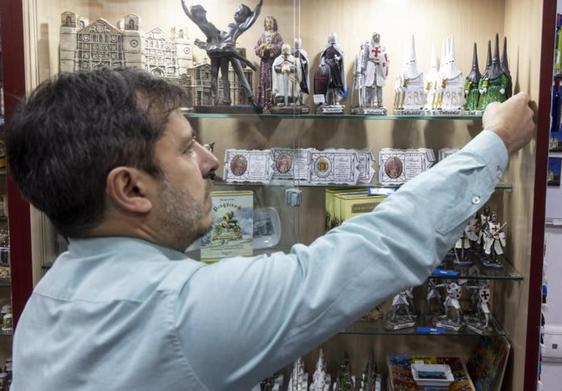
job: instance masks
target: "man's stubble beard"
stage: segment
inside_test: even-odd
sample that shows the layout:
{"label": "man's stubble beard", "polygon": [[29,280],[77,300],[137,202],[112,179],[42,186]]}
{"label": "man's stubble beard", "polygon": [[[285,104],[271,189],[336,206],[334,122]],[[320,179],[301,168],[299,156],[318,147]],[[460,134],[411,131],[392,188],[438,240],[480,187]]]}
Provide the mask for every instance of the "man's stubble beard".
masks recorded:
{"label": "man's stubble beard", "polygon": [[[208,215],[207,204],[203,205],[197,202],[187,190],[182,190],[174,189],[168,180],[164,177],[161,187],[161,191],[162,213],[159,214],[158,222],[161,229],[166,231],[166,236],[171,238],[178,248],[184,249],[208,231],[209,227],[202,224],[202,220]],[[209,200],[210,186],[206,183],[205,199],[205,204]]]}

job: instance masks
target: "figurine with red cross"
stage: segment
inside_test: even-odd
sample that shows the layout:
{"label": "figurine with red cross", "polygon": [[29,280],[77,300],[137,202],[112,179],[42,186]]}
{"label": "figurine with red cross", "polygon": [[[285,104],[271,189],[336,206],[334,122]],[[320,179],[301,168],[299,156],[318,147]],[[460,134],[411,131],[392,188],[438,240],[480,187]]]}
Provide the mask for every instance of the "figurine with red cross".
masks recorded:
{"label": "figurine with red cross", "polygon": [[384,109],[384,113],[379,114],[385,114],[386,110],[383,106],[383,89],[389,70],[389,58],[385,47],[381,45],[379,33],[376,32],[372,34],[371,41],[367,43],[366,48],[367,54],[365,69],[366,106],[371,108]]}

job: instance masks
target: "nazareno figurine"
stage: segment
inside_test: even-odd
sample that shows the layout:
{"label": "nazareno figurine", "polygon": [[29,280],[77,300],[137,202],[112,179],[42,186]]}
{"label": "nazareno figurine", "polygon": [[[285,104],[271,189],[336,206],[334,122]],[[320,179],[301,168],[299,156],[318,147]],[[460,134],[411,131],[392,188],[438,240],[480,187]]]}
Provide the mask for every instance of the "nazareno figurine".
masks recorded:
{"label": "nazareno figurine", "polygon": [[504,249],[506,245],[506,236],[504,230],[506,223],[502,225],[498,222],[497,216],[495,212],[492,212],[490,219],[483,231],[484,249],[484,259],[482,262],[485,266],[497,268],[503,267]]}
{"label": "nazareno figurine", "polygon": [[314,85],[315,103],[319,104],[319,111],[324,114],[340,114],[344,112],[344,107],[340,102],[347,94],[345,75],[343,50],[337,43],[337,37],[336,33],[331,33],[328,38],[328,43],[326,47],[320,54],[320,63],[314,78]]}
{"label": "nazareno figurine", "polygon": [[457,282],[452,282],[446,285],[447,295],[443,304],[443,315],[439,317],[435,324],[435,326],[444,328],[458,332],[464,327],[463,320],[463,316],[460,301],[462,290],[461,286]]}
{"label": "nazareno figurine", "polygon": [[280,55],[282,50],[283,40],[278,31],[277,22],[275,18],[271,16],[267,16],[264,21],[264,31],[260,36],[255,47],[255,54],[261,59],[260,64],[260,68],[258,82],[258,103],[266,112],[272,106],[272,68],[274,60]]}
{"label": "nazareno figurine", "polygon": [[[491,64],[486,70],[480,81],[479,90],[480,94],[478,106],[478,110],[483,111],[489,103],[496,102],[502,102],[508,99],[508,98],[512,93],[511,89],[512,87],[511,77],[509,72],[507,60],[507,53],[504,52],[503,57],[505,64],[500,63],[499,48],[499,37],[496,33],[495,42],[494,54],[491,60]],[[488,54],[490,54],[490,48],[491,44],[490,41],[488,45],[489,47]],[[504,39],[505,45],[504,50],[506,50],[507,45]]]}
{"label": "nazareno figurine", "polygon": [[304,365],[302,358],[299,358],[294,364],[292,373],[291,374],[287,389],[290,391],[308,391],[308,374],[305,372]]}
{"label": "nazareno figurine", "polygon": [[299,60],[291,54],[291,47],[287,44],[283,44],[281,55],[276,58],[272,65],[273,75],[272,91],[273,105],[271,108],[271,113],[292,113],[297,114],[308,113],[308,107],[301,105],[301,81],[304,76],[302,74],[302,68]]}
{"label": "nazareno figurine", "polygon": [[327,367],[326,362],[324,358],[323,350],[320,349],[319,355],[315,370],[313,374],[312,383],[310,386],[309,391],[329,391],[331,388],[331,378],[327,371]]}
{"label": "nazareno figurine", "polygon": [[430,70],[426,76],[425,81],[425,90],[427,98],[425,106],[425,110],[432,114],[436,110],[440,109],[440,100],[442,88],[441,87],[441,83],[439,71],[439,66],[437,58],[435,51],[434,45],[432,45],[431,58],[431,66]]}
{"label": "nazareno figurine", "polygon": [[394,109],[397,114],[420,114],[426,103],[426,99],[423,72],[419,71],[416,63],[415,40],[414,35],[412,35],[410,44],[407,51],[406,60],[402,69],[395,83],[395,92]]}
{"label": "nazareno figurine", "polygon": [[478,87],[482,76],[479,69],[477,49],[477,45],[475,41],[473,49],[473,54],[471,72],[467,76],[465,81],[465,85],[464,89],[466,102],[464,107],[466,111],[476,111],[478,108],[478,103],[480,95],[479,89]]}
{"label": "nazareno figurine", "polygon": [[392,302],[392,306],[390,312],[387,313],[384,326],[388,330],[398,330],[415,326],[417,317],[417,314],[414,305],[413,288],[408,288],[395,295]]}
{"label": "nazareno figurine", "polygon": [[301,91],[299,104],[302,106],[306,106],[304,100],[306,95],[310,94],[309,66],[309,60],[308,53],[302,47],[302,40],[299,38],[295,38],[294,46],[293,51],[293,55],[298,61],[300,65],[301,71],[302,76],[300,80],[300,91]]}
{"label": "nazareno figurine", "polygon": [[454,114],[459,114],[465,103],[464,92],[464,80],[462,72],[456,64],[454,45],[454,40],[452,38],[445,40],[445,55],[441,69],[441,77],[442,95],[440,107],[443,113]]}
{"label": "nazareno figurine", "polygon": [[[205,50],[211,62],[211,94],[214,105],[222,104],[228,107],[231,103],[230,84],[228,74],[230,64],[234,70],[250,102],[258,112],[262,110],[255,100],[251,87],[243,72],[242,62],[255,71],[256,67],[236,51],[236,39],[253,25],[261,11],[263,0],[259,0],[258,4],[253,11],[245,5],[240,5],[234,15],[234,22],[230,23],[224,30],[219,30],[206,19],[206,10],[200,5],[187,6],[186,0],[182,0],[183,11],[197,25],[207,38],[206,43],[197,39],[193,43],[200,48]],[[218,75],[220,69],[223,86],[222,102],[220,101],[218,91]]]}

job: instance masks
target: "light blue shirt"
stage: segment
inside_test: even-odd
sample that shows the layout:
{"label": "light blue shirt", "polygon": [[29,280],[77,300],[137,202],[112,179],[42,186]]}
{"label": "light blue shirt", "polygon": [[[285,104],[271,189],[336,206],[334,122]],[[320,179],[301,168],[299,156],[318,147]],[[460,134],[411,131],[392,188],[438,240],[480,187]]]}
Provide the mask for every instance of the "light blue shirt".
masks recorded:
{"label": "light blue shirt", "polygon": [[317,346],[375,306],[404,288],[422,284],[460,235],[466,220],[482,207],[493,191],[507,163],[507,149],[496,133],[484,131],[460,151],[408,183],[382,203],[374,212],[351,219],[308,245],[295,244],[288,254],[280,253],[244,258],[232,258],[209,266],[187,258],[184,254],[137,239],[118,237],[71,240],[69,247],[35,288],[18,324],[14,342],[14,378],[11,391],[104,391],[247,390],[261,379]]}

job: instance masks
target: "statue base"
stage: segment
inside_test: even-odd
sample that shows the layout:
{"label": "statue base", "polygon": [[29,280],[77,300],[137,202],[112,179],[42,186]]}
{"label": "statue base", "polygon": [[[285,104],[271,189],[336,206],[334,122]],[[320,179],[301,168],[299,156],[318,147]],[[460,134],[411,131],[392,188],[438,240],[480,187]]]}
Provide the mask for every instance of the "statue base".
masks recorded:
{"label": "statue base", "polygon": [[323,114],[343,114],[344,112],[345,107],[346,106],[337,104],[338,105],[323,105],[318,108],[318,113]]}
{"label": "statue base", "polygon": [[384,323],[384,328],[387,330],[391,331],[398,330],[415,327],[417,321],[413,320],[406,320],[394,322],[387,319]]}
{"label": "statue base", "polygon": [[310,108],[307,106],[298,106],[292,105],[286,106],[282,105],[284,106],[272,106],[269,111],[273,114],[283,114],[294,115],[307,114],[310,112]]}
{"label": "statue base", "polygon": [[261,114],[261,110],[255,106],[249,105],[216,105],[212,106],[193,106],[193,112],[198,113],[221,114]]}
{"label": "statue base", "polygon": [[352,115],[353,114],[364,115],[368,115],[383,116],[387,114],[387,109],[384,107],[356,107],[351,110]]}
{"label": "statue base", "polygon": [[406,109],[395,109],[394,112],[395,115],[416,116],[423,115],[423,110],[418,108],[414,109],[409,109],[404,108]]}
{"label": "statue base", "polygon": [[465,322],[468,329],[480,335],[483,335],[488,334],[494,332],[494,329],[490,323],[487,327],[483,327],[483,325],[479,320],[479,319],[471,317],[467,317],[469,318],[465,318]]}
{"label": "statue base", "polygon": [[498,260],[495,261],[487,258],[482,260],[482,264],[487,267],[499,269],[503,268],[503,262]]}
{"label": "statue base", "polygon": [[447,319],[443,319],[436,322],[435,321],[435,326],[437,327],[441,327],[445,329],[453,331],[458,332],[462,329],[464,325],[452,322]]}

